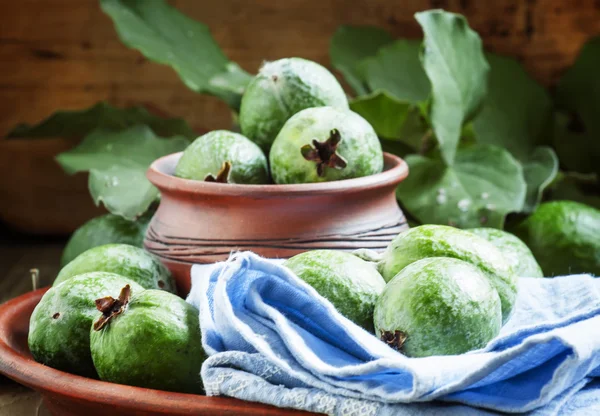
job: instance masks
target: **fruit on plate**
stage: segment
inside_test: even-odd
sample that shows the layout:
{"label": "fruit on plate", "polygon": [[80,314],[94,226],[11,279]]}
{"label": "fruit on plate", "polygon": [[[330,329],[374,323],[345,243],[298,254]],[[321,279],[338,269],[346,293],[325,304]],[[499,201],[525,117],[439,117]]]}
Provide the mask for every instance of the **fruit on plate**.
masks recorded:
{"label": "fruit on plate", "polygon": [[55,286],[75,276],[85,273],[99,271],[117,274],[130,279],[146,289],[161,289],[175,293],[176,289],[175,282],[170,272],[160,261],[157,257],[141,248],[125,244],[108,244],[89,249],[62,268],[53,284]]}
{"label": "fruit on plate", "polygon": [[219,130],[210,132],[199,137],[185,149],[175,169],[175,175],[182,178],[203,181],[226,183],[249,184],[263,184],[269,182],[267,160],[263,152],[257,145],[241,134],[225,130]]}
{"label": "fruit on plate", "polygon": [[467,231],[448,226],[438,225],[423,225],[408,230],[395,237],[385,251],[379,264],[379,270],[385,280],[389,282],[396,274],[409,265],[423,258],[436,257],[447,257],[459,259],[468,262],[480,269],[488,278],[491,284],[498,292],[502,307],[503,322],[507,321],[512,311],[517,293],[517,282],[518,278],[501,252],[491,243],[486,240]]}
{"label": "fruit on plate", "polygon": [[198,310],[175,295],[159,290],[148,290],[131,295],[129,287],[123,287],[118,297],[106,297],[95,301],[100,312],[88,333],[94,365],[101,379],[110,382],[169,391],[189,393],[202,393],[202,385],[200,374],[201,366],[206,357],[202,347]]}
{"label": "fruit on plate", "polygon": [[500,332],[502,324],[502,316],[500,300],[497,292],[491,285],[486,275],[478,268],[467,262],[453,258],[436,257],[419,260],[402,269],[386,286],[375,306],[374,323],[376,333],[385,343],[411,357],[422,357],[434,355],[448,355],[459,354],[483,347]]}
{"label": "fruit on plate", "polygon": [[276,184],[290,184],[332,181],[367,176],[381,172],[383,168],[383,153],[378,137],[370,124],[358,114],[348,110],[342,110],[331,107],[319,107],[302,110],[287,121],[275,139],[269,155],[272,177]]}
{"label": "fruit on plate", "polygon": [[540,264],[545,276],[552,276],[579,273],[590,273],[594,275],[600,275],[600,210],[581,203],[569,201],[554,201],[541,204],[534,213],[524,221],[515,229],[515,233],[527,244]]}
{"label": "fruit on plate", "polygon": [[96,299],[106,296],[117,296],[123,286],[128,285],[135,294],[144,290],[140,285],[119,275],[103,272],[94,272],[77,276],[49,289],[44,295],[31,315],[28,339],[29,348],[35,360],[51,367],[78,375],[90,377],[97,377],[90,352],[90,342],[89,329],[98,313],[95,304]]}
{"label": "fruit on plate", "polygon": [[273,141],[287,120],[296,113],[307,108],[325,106],[330,106],[347,110],[349,107],[346,95],[341,86],[333,75],[324,67],[314,62],[300,58],[285,58],[276,61],[265,63],[246,88],[242,98],[239,116],[240,127],[243,134],[256,143],[267,153]]}
{"label": "fruit on plate", "polygon": [[285,261],[283,265],[292,271],[300,278],[310,285],[322,296],[330,301],[341,314],[358,325],[370,331],[373,331],[373,311],[376,300],[385,286],[385,282],[373,263],[369,263],[349,253],[332,250],[314,250],[299,254]]}
{"label": "fruit on plate", "polygon": [[524,242],[514,235],[508,232],[502,230],[491,228],[475,228],[467,230],[485,239],[494,245],[501,251],[505,258],[513,269],[517,276],[522,277],[543,277],[543,273],[541,268],[537,262],[531,251]]}
{"label": "fruit on plate", "polygon": [[155,210],[151,210],[135,221],[129,221],[118,215],[108,214],[96,217],[88,221],[76,230],[70,238],[63,252],[61,260],[61,267],[65,266],[79,255],[89,249],[101,245],[113,243],[119,243],[128,244],[142,248],[145,234],[149,222]]}

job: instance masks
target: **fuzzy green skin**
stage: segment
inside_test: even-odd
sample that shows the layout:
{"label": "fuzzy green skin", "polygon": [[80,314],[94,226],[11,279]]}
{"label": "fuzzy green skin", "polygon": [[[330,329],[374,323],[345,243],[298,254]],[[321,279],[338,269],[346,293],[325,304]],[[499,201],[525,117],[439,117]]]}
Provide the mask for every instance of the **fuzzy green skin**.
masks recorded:
{"label": "fuzzy green skin", "polygon": [[261,149],[254,143],[247,138],[240,134],[225,130],[216,130],[199,137],[185,150],[176,167],[175,175],[181,178],[204,181],[208,174],[216,177],[225,161],[230,161],[231,169],[228,179],[228,183],[247,184],[264,184],[269,182],[267,160]]}
{"label": "fuzzy green skin", "polygon": [[137,221],[129,221],[118,215],[108,214],[96,217],[88,221],[75,231],[69,240],[63,252],[61,260],[61,267],[65,266],[82,253],[94,247],[106,244],[119,243],[132,245],[138,247],[142,247],[146,230],[154,211],[152,211],[139,218]]}
{"label": "fuzzy green skin", "polygon": [[524,242],[514,235],[502,230],[490,228],[476,228],[467,230],[487,240],[500,250],[518,277],[543,277],[543,273],[541,268],[537,262],[531,251]]}
{"label": "fuzzy green skin", "polygon": [[202,347],[198,310],[175,295],[160,290],[147,290],[132,297],[124,312],[114,317],[100,330],[88,329],[91,342],[91,351],[94,364],[102,380],[116,383],[168,391],[191,393],[201,393],[203,388],[200,376],[201,366],[206,357]]}
{"label": "fuzzy green skin", "polygon": [[407,266],[423,258],[436,257],[447,257],[459,259],[472,264],[477,267],[487,275],[493,287],[497,290],[502,306],[503,323],[507,321],[511,314],[516,299],[518,278],[500,251],[492,244],[484,239],[464,230],[442,225],[423,225],[399,234],[390,244],[385,251],[379,264],[379,270],[384,278],[388,282],[398,273]]}
{"label": "fuzzy green skin", "polygon": [[[269,156],[272,176],[276,184],[310,183],[341,180],[366,176],[378,173],[383,170],[383,155],[381,145],[377,136],[371,125],[359,115],[348,110],[344,111],[330,107],[319,107],[304,110],[291,117],[282,129],[274,142]],[[326,167],[324,177],[319,176],[317,172],[317,164],[313,161],[306,160],[301,153],[301,148],[315,139],[321,142],[325,141],[330,137],[331,129],[337,129],[340,133],[341,139],[336,152],[343,157],[347,163],[347,167],[340,169]]]}
{"label": "fuzzy green skin", "polygon": [[110,244],[92,248],[81,254],[67,265],[61,269],[53,284],[55,286],[75,276],[85,273],[99,271],[117,274],[130,279],[141,285],[144,289],[162,289],[173,293],[177,292],[175,282],[170,272],[160,261],[157,257],[143,249],[125,244]]}
{"label": "fuzzy green skin", "polygon": [[378,335],[386,331],[393,333],[398,330],[406,334],[407,338],[401,350],[406,355],[412,357],[423,357],[435,355],[449,355],[460,354],[483,347],[500,332],[502,321],[500,300],[496,291],[490,284],[486,276],[476,267],[466,262],[450,258],[428,258],[417,261],[406,267],[387,284],[375,307],[374,324]]}
{"label": "fuzzy green skin", "polygon": [[347,98],[341,86],[333,75],[324,67],[314,62],[299,58],[286,58],[265,64],[247,87],[242,98],[239,119],[241,130],[243,134],[259,145],[267,153],[273,141],[287,120],[296,113],[304,109],[313,107],[330,106],[345,110],[349,108]]}
{"label": "fuzzy green skin", "polygon": [[515,233],[526,243],[533,253],[541,266],[545,276],[552,276],[582,273],[590,273],[594,275],[600,275],[600,210],[591,207],[580,203],[568,201],[556,201],[541,204],[536,211],[517,227]]}
{"label": "fuzzy green skin", "polygon": [[385,282],[373,265],[349,253],[331,250],[314,250],[297,255],[287,260],[283,265],[291,270],[299,277],[314,288],[322,296],[329,300],[341,314],[363,328],[373,332],[373,311],[375,302],[385,286]]}
{"label": "fuzzy green skin", "polygon": [[[95,305],[95,300],[107,296],[118,297],[122,288],[129,284],[134,294],[145,290],[136,283],[119,275],[102,272],[95,272],[77,276],[59,285],[48,290],[34,310],[31,316],[28,339],[29,348],[35,360],[51,367],[71,373],[93,378],[97,377],[90,352],[90,344],[89,329],[94,319],[99,315]],[[57,319],[53,317],[58,313]]]}

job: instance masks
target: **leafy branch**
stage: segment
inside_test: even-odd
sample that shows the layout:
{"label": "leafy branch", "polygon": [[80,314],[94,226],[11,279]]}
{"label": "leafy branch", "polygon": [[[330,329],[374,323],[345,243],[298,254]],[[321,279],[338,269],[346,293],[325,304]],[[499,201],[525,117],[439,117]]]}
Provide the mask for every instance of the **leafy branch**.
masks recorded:
{"label": "leafy branch", "polygon": [[[371,122],[380,137],[384,149],[405,157],[412,172],[398,190],[398,198],[408,214],[422,223],[441,223],[462,226],[480,224],[501,228],[507,213],[532,213],[544,198],[565,198],[596,203],[599,188],[582,185],[576,172],[598,174],[596,161],[600,156],[600,120],[596,115],[600,109],[600,82],[593,69],[600,67],[600,37],[587,42],[574,66],[567,72],[559,84],[554,102],[548,91],[536,83],[514,59],[483,52],[479,36],[469,28],[464,17],[438,10],[415,14],[424,32],[424,40],[391,39],[378,29],[346,26],[338,30],[332,40],[330,53],[333,65],[347,78],[350,70],[354,79],[350,85],[359,84],[363,88],[354,90],[359,95],[351,101],[351,108]],[[361,37],[366,38],[375,32],[380,45],[368,52],[365,45],[378,44],[365,39],[359,44],[350,40]],[[472,183],[464,171],[471,164],[479,166],[477,183]],[[482,203],[475,196],[481,190],[491,214],[481,215]],[[571,172],[558,183],[559,166]],[[342,61],[339,56],[357,56],[360,60],[356,62]],[[456,179],[458,186],[446,187],[448,178]],[[506,195],[514,199],[509,205]],[[475,154],[479,160],[470,159]],[[525,193],[520,191],[525,183]]]}

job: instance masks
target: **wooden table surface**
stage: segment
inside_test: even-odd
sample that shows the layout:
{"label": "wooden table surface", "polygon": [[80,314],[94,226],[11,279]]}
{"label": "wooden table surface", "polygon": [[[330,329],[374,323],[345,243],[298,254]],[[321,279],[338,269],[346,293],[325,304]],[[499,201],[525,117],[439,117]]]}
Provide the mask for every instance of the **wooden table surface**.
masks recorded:
{"label": "wooden table surface", "polygon": [[[66,241],[66,238],[53,238],[18,235],[5,228],[0,223],[0,303],[32,290],[32,285],[30,273],[31,268],[39,269],[40,287],[50,285],[59,270],[60,255]],[[0,375],[0,416],[50,416],[49,412],[43,407],[39,394]]]}

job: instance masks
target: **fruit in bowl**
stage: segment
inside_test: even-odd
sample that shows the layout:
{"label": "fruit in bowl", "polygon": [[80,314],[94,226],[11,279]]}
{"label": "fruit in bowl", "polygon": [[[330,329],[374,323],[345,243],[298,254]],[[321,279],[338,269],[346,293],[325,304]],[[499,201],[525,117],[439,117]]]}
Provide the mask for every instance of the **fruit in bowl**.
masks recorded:
{"label": "fruit in bowl", "polygon": [[305,59],[295,57],[282,59],[264,64],[257,75],[253,78],[246,88],[242,97],[239,118],[242,133],[260,146],[267,153],[273,141],[287,120],[296,113],[307,108],[323,106],[330,106],[344,110],[350,108],[345,94],[337,79],[325,68],[319,64]]}
{"label": "fruit in bowl", "polygon": [[216,130],[208,133],[195,139],[193,143],[185,149],[175,169],[175,175],[181,178],[214,182],[244,184],[263,184],[269,182],[269,177],[266,157],[258,146],[240,134],[224,130]]}
{"label": "fruit in bowl", "polygon": [[381,145],[377,136],[371,125],[359,115],[349,110],[341,110],[331,107],[318,107],[303,110],[293,116],[286,122],[273,143],[269,156],[272,175],[275,182],[279,184],[310,183],[348,179],[372,175],[381,172],[383,168],[383,155]]}

